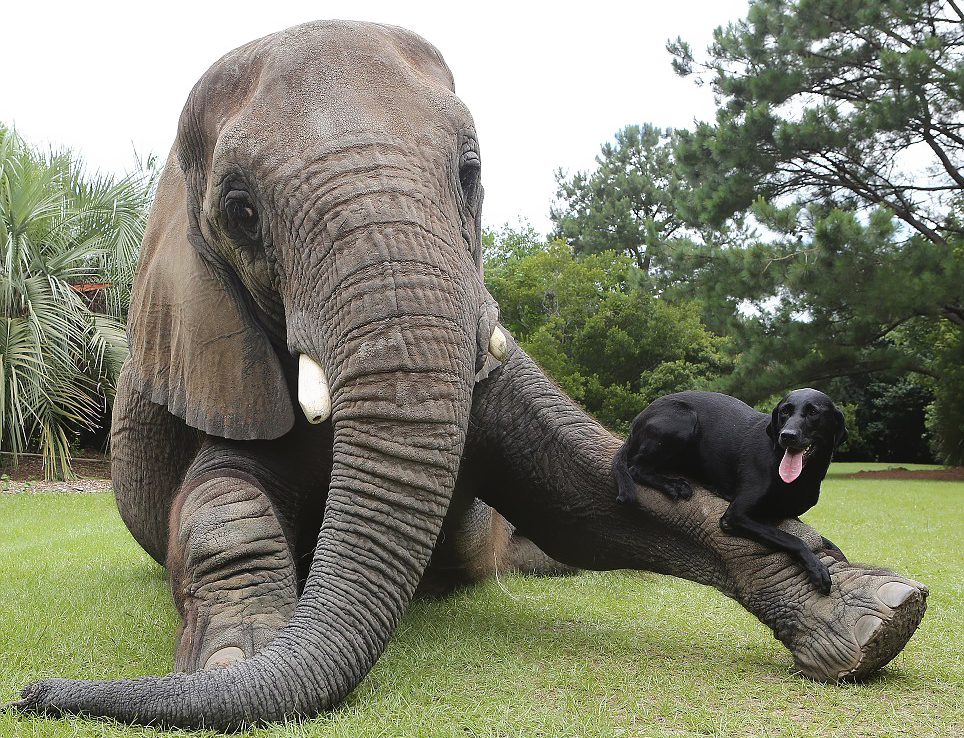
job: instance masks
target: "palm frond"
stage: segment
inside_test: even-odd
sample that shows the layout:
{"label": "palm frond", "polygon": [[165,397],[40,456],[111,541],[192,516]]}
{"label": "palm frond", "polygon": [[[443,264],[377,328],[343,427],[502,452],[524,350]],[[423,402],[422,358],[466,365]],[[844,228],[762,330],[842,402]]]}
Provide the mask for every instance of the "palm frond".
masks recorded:
{"label": "palm frond", "polygon": [[14,131],[0,124],[0,448],[18,454],[29,449],[40,450],[48,477],[70,476],[70,448],[76,429],[93,424],[102,413],[104,402],[113,399],[116,380],[128,350],[124,325],[139,246],[159,172],[153,168],[121,177],[86,173],[81,159],[67,149],[41,155],[26,145]]}

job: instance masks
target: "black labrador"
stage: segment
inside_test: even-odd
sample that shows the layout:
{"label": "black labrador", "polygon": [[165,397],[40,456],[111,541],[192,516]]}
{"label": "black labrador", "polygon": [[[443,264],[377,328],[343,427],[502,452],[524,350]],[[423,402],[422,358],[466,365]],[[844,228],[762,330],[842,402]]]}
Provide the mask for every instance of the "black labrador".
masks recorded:
{"label": "black labrador", "polygon": [[636,501],[636,483],[658,489],[673,499],[689,499],[693,490],[685,480],[663,476],[657,471],[670,470],[690,476],[730,503],[719,523],[728,534],[743,536],[788,552],[800,560],[813,583],[824,595],[830,592],[829,570],[800,539],[772,524],[802,514],[814,506],[835,449],[848,438],[842,413],[824,393],[811,389],[796,389],[782,399],[768,417],[737,399],[720,393],[690,391],[664,396],[651,403],[632,423],[630,436],[616,454],[613,469],[619,485],[618,501]]}

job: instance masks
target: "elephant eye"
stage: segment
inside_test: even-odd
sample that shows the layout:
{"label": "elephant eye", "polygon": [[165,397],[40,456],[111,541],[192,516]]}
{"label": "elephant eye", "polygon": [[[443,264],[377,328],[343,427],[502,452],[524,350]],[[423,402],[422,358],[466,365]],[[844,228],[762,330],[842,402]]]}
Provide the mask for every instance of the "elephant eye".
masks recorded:
{"label": "elephant eye", "polygon": [[481,190],[480,178],[481,170],[481,164],[479,156],[475,151],[468,151],[463,156],[459,171],[459,178],[465,204],[470,207],[473,211],[477,210],[478,203]]}
{"label": "elephant eye", "polygon": [[257,239],[259,235],[259,216],[256,208],[249,194],[243,191],[233,190],[226,195],[224,201],[224,209],[230,230],[244,235],[252,239]]}

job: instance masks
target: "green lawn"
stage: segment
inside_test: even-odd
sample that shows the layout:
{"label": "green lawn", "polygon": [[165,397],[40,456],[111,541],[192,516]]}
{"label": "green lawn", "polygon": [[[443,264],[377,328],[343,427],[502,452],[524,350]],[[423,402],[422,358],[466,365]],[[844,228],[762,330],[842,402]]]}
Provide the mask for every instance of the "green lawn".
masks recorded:
{"label": "green lawn", "polygon": [[[869,684],[842,687],[817,684],[790,675],[790,656],[763,625],[716,591],[666,577],[628,573],[588,573],[556,581],[503,578],[442,601],[415,604],[375,669],[341,708],[311,722],[250,732],[258,736],[718,736],[948,736],[964,734],[964,684],[962,678],[964,483],[831,479],[807,520],[856,560],[890,565],[930,586],[927,616],[904,652]],[[44,676],[113,677],[164,673],[169,669],[176,621],[162,572],[132,541],[118,518],[110,495],[40,495],[0,495],[0,701],[13,700],[25,683]],[[7,714],[0,716],[0,736],[146,736],[166,733],[101,721],[23,719]]]}

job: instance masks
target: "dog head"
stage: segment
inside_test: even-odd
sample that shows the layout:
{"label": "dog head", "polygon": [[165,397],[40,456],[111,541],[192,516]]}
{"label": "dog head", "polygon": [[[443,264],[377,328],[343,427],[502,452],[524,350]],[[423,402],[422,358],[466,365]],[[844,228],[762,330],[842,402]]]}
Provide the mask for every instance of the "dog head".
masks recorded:
{"label": "dog head", "polygon": [[835,449],[845,441],[848,435],[842,413],[825,394],[813,389],[806,388],[792,391],[781,400],[773,410],[767,432],[771,439],[775,451],[784,450],[784,455],[778,471],[784,482],[790,483],[798,477],[807,461],[818,451],[823,451],[829,461]]}

